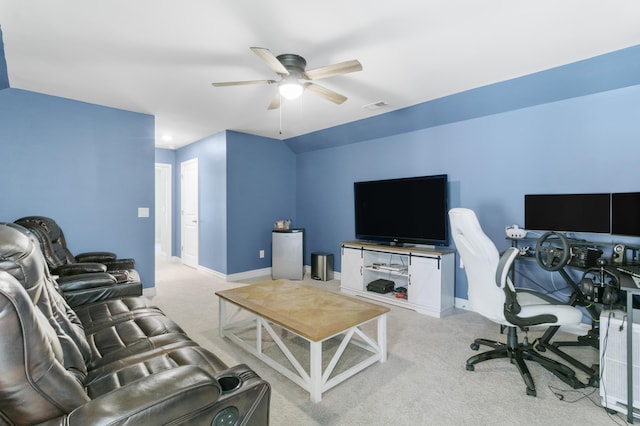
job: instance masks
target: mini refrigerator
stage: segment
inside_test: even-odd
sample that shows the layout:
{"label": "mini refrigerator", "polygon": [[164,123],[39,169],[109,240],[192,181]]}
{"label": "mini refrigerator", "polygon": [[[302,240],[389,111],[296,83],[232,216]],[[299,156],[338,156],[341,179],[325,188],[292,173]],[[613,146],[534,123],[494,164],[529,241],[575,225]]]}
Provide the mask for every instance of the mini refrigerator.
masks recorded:
{"label": "mini refrigerator", "polygon": [[304,229],[291,229],[289,230],[274,230],[272,233],[272,279],[285,279],[302,280],[304,275]]}

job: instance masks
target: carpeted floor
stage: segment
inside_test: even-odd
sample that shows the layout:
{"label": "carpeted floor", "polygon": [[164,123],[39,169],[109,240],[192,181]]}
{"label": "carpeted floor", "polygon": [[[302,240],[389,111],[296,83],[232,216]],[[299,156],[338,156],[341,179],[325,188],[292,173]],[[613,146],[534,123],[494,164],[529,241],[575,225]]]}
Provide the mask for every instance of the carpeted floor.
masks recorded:
{"label": "carpeted floor", "polygon": [[[214,291],[271,279],[267,277],[241,282],[227,282],[206,271],[195,270],[176,263],[158,262],[156,266],[156,285],[153,300],[200,344],[214,352],[230,366],[244,362],[272,385],[271,426],[350,425],[588,425],[627,424],[622,415],[609,415],[601,406],[598,390],[590,387],[579,390],[572,389],[543,368],[533,363],[528,363],[537,388],[537,397],[526,396],[523,382],[515,366],[503,359],[478,364],[474,372],[465,371],[465,360],[476,353],[468,347],[474,338],[481,337],[504,341],[506,336],[500,334],[497,325],[472,312],[456,310],[454,314],[441,319],[433,318],[398,307],[392,307],[388,317],[388,362],[375,364],[323,394],[321,403],[312,403],[307,392],[262,362],[218,335],[218,301]],[[598,354],[594,349],[573,349],[575,355],[588,364],[597,364]],[[339,281],[322,282],[313,281],[306,277],[304,282],[338,292]],[[530,341],[540,335],[540,330],[529,334]],[[567,334],[561,340],[575,337]]]}

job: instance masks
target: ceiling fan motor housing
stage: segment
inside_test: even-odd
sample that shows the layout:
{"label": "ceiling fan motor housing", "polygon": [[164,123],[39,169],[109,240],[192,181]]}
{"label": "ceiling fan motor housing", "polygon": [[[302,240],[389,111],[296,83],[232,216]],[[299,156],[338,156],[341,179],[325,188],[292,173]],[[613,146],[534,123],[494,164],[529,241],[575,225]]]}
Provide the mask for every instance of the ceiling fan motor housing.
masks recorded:
{"label": "ceiling fan motor housing", "polygon": [[294,54],[282,54],[276,57],[289,72],[293,72],[301,75],[305,72],[306,60],[302,57],[298,55]]}

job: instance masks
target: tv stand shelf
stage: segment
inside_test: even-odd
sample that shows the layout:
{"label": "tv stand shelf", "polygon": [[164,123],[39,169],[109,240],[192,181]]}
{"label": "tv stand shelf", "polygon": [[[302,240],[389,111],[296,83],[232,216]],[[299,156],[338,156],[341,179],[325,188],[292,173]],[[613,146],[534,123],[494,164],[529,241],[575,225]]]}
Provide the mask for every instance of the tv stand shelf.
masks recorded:
{"label": "tv stand shelf", "polygon": [[[411,309],[420,313],[436,317],[441,317],[451,312],[454,307],[454,272],[455,254],[453,250],[418,247],[414,246],[407,247],[391,246],[359,241],[350,241],[341,243],[342,251],[341,291],[348,294],[360,296]],[[406,299],[396,297],[395,291],[383,294],[367,290],[367,284],[378,279],[386,279],[394,282],[394,290],[403,287],[406,291]]]}

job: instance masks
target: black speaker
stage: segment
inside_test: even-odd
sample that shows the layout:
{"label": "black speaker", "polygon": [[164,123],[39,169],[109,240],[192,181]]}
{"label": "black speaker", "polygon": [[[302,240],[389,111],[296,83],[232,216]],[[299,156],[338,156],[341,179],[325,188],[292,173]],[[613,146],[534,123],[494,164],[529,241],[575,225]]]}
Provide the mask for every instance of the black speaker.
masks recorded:
{"label": "black speaker", "polygon": [[[592,268],[584,272],[579,283],[580,290],[588,301],[597,303],[601,303],[605,305],[612,305],[617,303],[621,300],[619,294],[619,285],[617,276],[613,273],[604,269]],[[597,280],[597,284],[593,279],[588,276],[593,275]]]}
{"label": "black speaker", "polygon": [[601,302],[605,305],[612,305],[618,303],[620,300],[618,287],[607,285],[604,289],[603,293],[601,297]]}
{"label": "black speaker", "polygon": [[612,259],[612,263],[617,264],[624,264],[626,260],[625,258],[626,248],[623,244],[615,244],[613,248]]}

